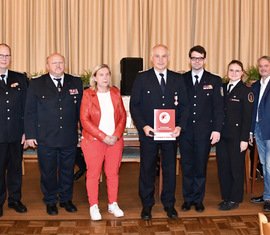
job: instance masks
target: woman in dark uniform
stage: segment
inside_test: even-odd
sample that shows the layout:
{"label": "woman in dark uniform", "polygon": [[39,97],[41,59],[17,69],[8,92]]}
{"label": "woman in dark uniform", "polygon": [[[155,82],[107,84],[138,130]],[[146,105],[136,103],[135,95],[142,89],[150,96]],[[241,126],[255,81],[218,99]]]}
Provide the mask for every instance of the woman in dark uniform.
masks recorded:
{"label": "woman in dark uniform", "polygon": [[254,98],[250,88],[245,85],[242,80],[244,73],[243,64],[237,60],[232,60],[229,64],[227,74],[230,82],[223,84],[224,96],[224,111],[225,115],[222,132],[221,133],[221,139],[216,147],[217,155],[218,171],[222,201],[219,205],[219,210],[229,210],[237,208],[243,199],[245,163],[245,153],[248,146],[249,134],[251,125],[252,107]]}

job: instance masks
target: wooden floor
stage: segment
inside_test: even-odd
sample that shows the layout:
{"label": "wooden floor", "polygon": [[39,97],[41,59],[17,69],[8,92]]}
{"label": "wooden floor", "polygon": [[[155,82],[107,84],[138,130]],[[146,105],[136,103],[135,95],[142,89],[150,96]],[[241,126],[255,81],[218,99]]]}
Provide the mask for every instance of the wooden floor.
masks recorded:
{"label": "wooden floor", "polygon": [[154,219],[150,221],[144,221],[136,219],[106,220],[98,222],[93,222],[89,220],[51,220],[47,221],[41,220],[27,221],[29,220],[5,221],[0,220],[0,235],[33,234],[61,234],[66,235],[81,234],[102,235],[107,234],[112,235],[122,235],[126,234],[139,235],[168,235],[166,234],[179,235],[242,235],[246,234],[255,235],[259,234],[257,216],[253,215],[247,216],[217,217],[180,218],[176,220],[162,219]]}
{"label": "wooden floor", "polygon": [[[153,209],[153,220],[148,222],[142,221],[140,219],[141,204],[138,196],[138,185],[139,163],[123,163],[120,171],[119,204],[124,211],[126,216],[121,219],[115,219],[112,215],[107,212],[107,206],[106,185],[104,179],[100,186],[100,200],[99,205],[103,219],[101,222],[92,222],[89,218],[89,209],[85,187],[85,179],[83,177],[74,184],[74,203],[78,208],[78,213],[68,213],[60,207],[58,216],[48,216],[45,210],[45,206],[42,201],[42,196],[39,185],[39,172],[37,163],[26,163],[26,171],[23,177],[23,197],[22,201],[27,205],[28,211],[26,214],[19,214],[5,205],[4,208],[4,215],[0,220],[0,234],[160,234],[237,234],[259,234],[257,213],[262,211],[262,205],[256,205],[249,202],[251,195],[245,195],[244,201],[238,209],[226,212],[219,211],[216,206],[220,201],[219,186],[217,177],[216,164],[215,160],[210,160],[208,166],[208,172],[205,202],[206,210],[202,213],[198,213],[194,210],[187,212],[181,212],[180,207],[183,202],[181,192],[181,177],[177,176],[176,208],[179,213],[179,220],[168,220],[158,197],[156,197],[156,204]],[[255,188],[255,195],[259,195],[263,187],[263,181],[257,180]]]}

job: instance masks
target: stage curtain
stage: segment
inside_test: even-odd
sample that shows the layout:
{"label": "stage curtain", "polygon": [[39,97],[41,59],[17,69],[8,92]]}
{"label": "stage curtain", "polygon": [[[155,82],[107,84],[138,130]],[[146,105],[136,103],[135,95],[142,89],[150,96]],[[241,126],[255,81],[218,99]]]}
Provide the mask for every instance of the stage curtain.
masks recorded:
{"label": "stage curtain", "polygon": [[66,56],[67,72],[74,74],[80,74],[87,70],[92,70],[95,65],[102,63],[108,63],[113,73],[113,84],[120,86],[120,60],[124,57],[142,57],[144,61],[144,69],[151,67],[150,56],[152,47],[158,43],[165,43],[170,48],[170,68],[177,71],[185,71],[189,69],[188,52],[193,45],[201,44],[207,49],[207,64],[205,68],[224,77],[227,65],[231,59],[241,59],[246,67],[255,64],[259,56],[270,54],[270,4],[268,0],[0,0],[0,42],[4,42],[10,45],[12,49],[12,69],[27,72],[32,74],[45,72],[46,57],[55,50]]}

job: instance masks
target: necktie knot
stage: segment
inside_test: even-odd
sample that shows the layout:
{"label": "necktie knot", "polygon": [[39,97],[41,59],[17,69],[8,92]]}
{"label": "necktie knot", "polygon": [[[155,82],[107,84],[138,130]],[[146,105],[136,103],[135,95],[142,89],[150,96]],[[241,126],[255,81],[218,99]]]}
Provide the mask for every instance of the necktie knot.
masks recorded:
{"label": "necktie knot", "polygon": [[233,87],[233,84],[229,84],[227,91],[229,93],[230,93]]}
{"label": "necktie knot", "polygon": [[194,76],[195,80],[194,87],[196,92],[197,89],[199,84],[199,79],[198,81],[199,77],[200,76],[196,75]]}
{"label": "necktie knot", "polygon": [[6,85],[5,76],[6,78],[5,74],[2,74],[0,75],[1,79],[1,83],[4,85]]}
{"label": "necktie knot", "polygon": [[164,75],[163,73],[159,73],[159,74],[161,78],[160,86],[161,86],[162,93],[166,92],[165,91],[165,87],[166,85]]}
{"label": "necktie knot", "polygon": [[195,85],[198,85],[199,83],[199,79],[198,81],[199,77],[200,76],[196,75],[194,76],[195,80]]}
{"label": "necktie knot", "polygon": [[54,78],[55,81],[57,81],[57,87],[59,92],[60,92],[62,88],[61,79],[62,78]]}

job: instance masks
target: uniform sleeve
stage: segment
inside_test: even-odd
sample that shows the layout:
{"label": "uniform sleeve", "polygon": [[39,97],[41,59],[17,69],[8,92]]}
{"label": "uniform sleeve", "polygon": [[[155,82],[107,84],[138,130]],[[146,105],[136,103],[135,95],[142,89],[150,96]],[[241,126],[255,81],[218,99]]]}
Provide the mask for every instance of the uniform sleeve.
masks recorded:
{"label": "uniform sleeve", "polygon": [[77,87],[78,87],[79,98],[77,104],[76,111],[77,109],[78,120],[80,120],[80,108],[82,99],[83,91],[83,84],[81,79],[79,77],[78,79],[78,83]]}
{"label": "uniform sleeve", "polygon": [[[21,77],[21,85],[23,93],[22,96],[22,111],[23,109],[22,117],[24,120],[24,114],[26,102],[27,88],[29,82],[27,77],[24,73]],[[23,132],[25,132],[24,130],[23,128]]]}
{"label": "uniform sleeve", "polygon": [[143,89],[143,78],[138,74],[135,80],[133,85],[132,90],[130,101],[130,110],[131,116],[138,130],[142,130],[144,126],[148,125],[147,124],[143,118],[141,111],[142,100],[141,100]]}
{"label": "uniform sleeve", "polygon": [[176,125],[181,127],[182,130],[185,130],[187,124],[189,113],[189,104],[188,100],[187,89],[184,80],[184,79],[181,74],[179,80],[178,78],[179,84],[179,91],[180,89],[179,98],[179,110],[180,116],[179,120],[176,120]]}
{"label": "uniform sleeve", "polygon": [[34,92],[34,85],[35,81],[30,81],[29,84],[27,91],[26,99],[24,117],[24,127],[25,131],[26,139],[36,139],[37,137],[37,98]]}
{"label": "uniform sleeve", "polygon": [[242,106],[242,122],[241,137],[241,141],[245,141],[248,142],[250,133],[252,118],[253,105],[254,101],[254,96],[252,90],[251,92],[251,88],[246,87],[243,99]]}
{"label": "uniform sleeve", "polygon": [[222,128],[222,124],[224,119],[224,94],[223,90],[222,81],[220,77],[216,76],[212,79],[215,79],[214,91],[213,100],[213,123],[213,130],[216,131],[221,132]]}

